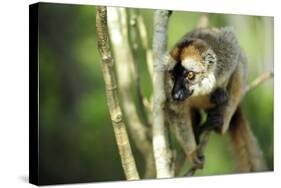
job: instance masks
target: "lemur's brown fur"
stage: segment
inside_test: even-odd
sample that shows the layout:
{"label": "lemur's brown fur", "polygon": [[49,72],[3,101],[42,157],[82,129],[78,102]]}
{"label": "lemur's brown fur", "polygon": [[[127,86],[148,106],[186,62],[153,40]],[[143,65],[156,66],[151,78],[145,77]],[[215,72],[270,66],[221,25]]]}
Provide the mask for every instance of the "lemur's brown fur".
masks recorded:
{"label": "lemur's brown fur", "polygon": [[264,161],[263,160],[263,155],[260,149],[257,141],[254,135],[249,126],[247,121],[244,116],[241,105],[239,106],[236,111],[233,117],[232,118],[229,131],[231,144],[233,148],[233,154],[235,158],[236,164],[236,168],[238,172],[251,172],[262,171],[266,170],[266,165]]}
{"label": "lemur's brown fur", "polygon": [[[166,90],[168,98],[168,116],[172,114],[171,122],[175,128],[177,137],[188,157],[193,158],[198,142],[194,136],[194,134],[184,131],[183,127],[188,128],[185,130],[191,130],[198,126],[193,123],[201,121],[194,121],[194,115],[200,110],[205,110],[208,114],[207,122],[210,119],[211,124],[221,124],[218,131],[223,134],[228,131],[231,138],[231,143],[233,147],[237,165],[239,172],[262,171],[266,169],[262,154],[254,135],[249,127],[245,118],[243,115],[241,107],[237,108],[240,102],[240,98],[246,86],[247,68],[247,59],[238,44],[237,38],[231,28],[223,28],[221,29],[197,29],[185,35],[175,46],[170,52],[171,57],[175,60],[177,67],[183,71],[188,71],[192,70],[200,71],[194,81],[188,79],[186,87],[191,90],[187,99],[180,101],[175,101],[171,95],[171,90],[175,88],[176,81],[173,82],[171,79],[167,79],[167,86]],[[220,89],[225,91],[227,95],[227,102],[218,105],[212,99],[215,92]],[[172,71],[173,76],[177,76],[178,72],[174,67],[168,71]],[[211,87],[204,92],[204,84]],[[184,143],[189,141],[189,145]]]}

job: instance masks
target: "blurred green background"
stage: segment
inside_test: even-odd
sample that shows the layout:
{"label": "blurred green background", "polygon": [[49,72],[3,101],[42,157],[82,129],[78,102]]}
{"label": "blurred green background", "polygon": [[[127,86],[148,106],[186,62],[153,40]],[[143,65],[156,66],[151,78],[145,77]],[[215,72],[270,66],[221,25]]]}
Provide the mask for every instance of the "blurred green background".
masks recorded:
{"label": "blurred green background", "polygon": [[[67,183],[97,181],[103,181],[124,180],[124,176],[121,166],[114,135],[107,108],[99,56],[97,49],[95,25],[95,6],[85,5],[73,5],[40,3],[39,8],[39,67],[40,83],[39,94],[40,106],[39,179],[41,184]],[[211,27],[233,26],[237,34],[240,44],[247,54],[249,59],[249,81],[254,79],[263,72],[273,70],[273,17],[246,16],[217,14],[208,14]],[[244,105],[248,120],[263,150],[269,169],[273,171],[273,80],[269,80],[248,94],[244,101]],[[234,165],[232,160],[227,137],[213,134],[207,147],[205,167],[203,171],[198,171],[197,175],[212,175],[233,173]],[[170,19],[168,47],[170,48],[183,34],[195,28],[202,13],[182,12],[174,11]],[[150,97],[152,89],[145,63],[145,52],[140,48],[138,57],[140,61],[141,81],[145,96]],[[148,29],[149,45],[151,46],[153,23],[153,10],[140,10]],[[143,160],[132,142],[133,150],[139,170],[143,172]]]}

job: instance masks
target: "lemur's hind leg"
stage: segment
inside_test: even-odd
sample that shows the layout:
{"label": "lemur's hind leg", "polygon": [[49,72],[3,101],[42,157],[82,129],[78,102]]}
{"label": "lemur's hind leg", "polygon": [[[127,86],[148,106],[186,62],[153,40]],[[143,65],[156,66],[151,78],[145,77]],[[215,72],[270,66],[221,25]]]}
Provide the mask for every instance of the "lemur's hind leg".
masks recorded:
{"label": "lemur's hind leg", "polygon": [[191,108],[185,108],[184,110],[176,112],[170,109],[169,110],[167,114],[167,117],[172,128],[173,128],[176,138],[183,149],[189,161],[192,161],[193,164],[197,166],[197,168],[202,168],[204,163],[204,156],[199,154],[198,155],[197,148],[199,141],[199,127],[201,120],[201,115],[198,110]]}
{"label": "lemur's hind leg", "polygon": [[179,111],[175,111],[171,109],[168,109],[166,116],[169,123],[175,134],[176,138],[183,149],[187,157],[191,160],[192,160],[194,152],[196,151],[196,143],[193,129],[192,125],[191,110],[187,108],[186,108]]}

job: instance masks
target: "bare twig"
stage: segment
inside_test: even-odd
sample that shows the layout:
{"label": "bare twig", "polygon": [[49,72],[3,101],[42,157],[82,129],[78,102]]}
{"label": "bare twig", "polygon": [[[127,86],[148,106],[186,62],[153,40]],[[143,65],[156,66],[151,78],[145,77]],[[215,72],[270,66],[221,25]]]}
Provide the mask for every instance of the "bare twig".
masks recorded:
{"label": "bare twig", "polygon": [[[146,62],[149,73],[151,80],[153,79],[153,54],[152,50],[149,46],[148,40],[147,29],[144,20],[143,16],[137,10],[137,15],[136,20],[137,18],[137,24],[140,35],[141,41],[142,46],[145,51],[146,55]],[[151,112],[152,111],[152,107],[151,100],[152,102],[152,97],[148,100],[144,100],[144,104],[147,110]],[[150,115],[148,118],[150,120],[152,119]]]}
{"label": "bare twig", "polygon": [[146,60],[147,64],[151,79],[153,78],[153,55],[151,47],[150,49],[148,43],[148,39],[147,30],[144,21],[143,16],[137,12],[137,18],[136,16],[137,21],[137,25],[139,30],[140,35],[142,44],[143,47],[146,52]]}
{"label": "bare twig", "polygon": [[273,72],[269,72],[265,73],[261,75],[249,84],[246,88],[244,92],[244,95],[246,95],[249,91],[253,89],[265,81],[272,77],[273,77]]}
{"label": "bare twig", "polygon": [[144,96],[141,88],[140,77],[139,65],[138,56],[139,51],[138,53],[137,32],[137,17],[136,10],[134,9],[130,9],[130,30],[132,47],[133,61],[133,65],[132,74],[136,83],[137,99],[138,97],[139,107],[140,105],[139,109],[143,117],[144,123],[147,127],[151,127],[148,125],[152,123],[149,122],[147,115],[151,114],[151,108],[147,108],[147,103],[149,103],[147,99]]}
{"label": "bare twig", "polygon": [[197,28],[204,28],[208,27],[209,23],[208,14],[206,13],[204,14],[202,14],[199,18],[199,20],[197,24]]}
{"label": "bare twig", "polygon": [[149,129],[142,124],[138,115],[137,110],[132,97],[131,87],[132,85],[132,78],[138,73],[131,75],[129,70],[135,70],[131,66],[135,64],[129,44],[128,37],[126,10],[124,8],[108,7],[109,32],[111,37],[112,45],[114,51],[114,55],[116,60],[118,81],[120,87],[120,91],[122,95],[124,110],[133,139],[138,149],[142,154],[149,172],[145,176],[152,178],[154,175],[154,165],[152,145],[149,139],[147,131]]}
{"label": "bare twig", "polygon": [[107,100],[109,110],[118,147],[123,169],[126,177],[128,180],[139,179],[139,175],[136,166],[134,158],[132,152],[124,122],[123,121],[122,114],[119,102],[117,91],[117,86],[115,76],[116,78],[113,68],[114,62],[110,51],[108,34],[107,23],[106,7],[97,7],[96,12],[96,28],[98,40],[98,49],[101,56],[102,62],[102,67],[103,75],[105,83],[105,88]]}
{"label": "bare twig", "polygon": [[153,53],[154,57],[153,66],[154,70],[153,79],[153,125],[153,143],[154,155],[156,167],[157,178],[173,177],[174,175],[172,164],[172,153],[170,149],[169,140],[167,134],[167,127],[165,127],[164,110],[165,101],[166,99],[164,87],[164,72],[165,68],[162,59],[165,53],[167,44],[167,31],[168,23],[170,12],[163,10],[155,10],[154,24],[153,47]]}
{"label": "bare twig", "polygon": [[[241,96],[240,101],[242,101],[242,100],[246,94],[255,88],[259,85],[263,83],[265,81],[273,77],[273,72],[268,72],[262,74],[248,85],[245,89],[242,95]],[[208,130],[204,131],[202,136],[201,137],[200,143],[198,147],[198,155],[203,156],[204,150],[208,142],[211,132],[211,130]],[[193,176],[197,169],[202,168],[193,162],[192,166],[187,173],[186,176]]]}

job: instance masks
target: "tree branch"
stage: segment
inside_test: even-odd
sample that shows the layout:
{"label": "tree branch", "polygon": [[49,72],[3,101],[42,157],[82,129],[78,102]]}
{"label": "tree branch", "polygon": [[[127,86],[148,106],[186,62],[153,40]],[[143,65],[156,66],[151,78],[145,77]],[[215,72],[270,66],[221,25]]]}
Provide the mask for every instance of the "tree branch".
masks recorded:
{"label": "tree branch", "polygon": [[131,70],[135,68],[131,65],[135,64],[129,44],[128,38],[129,38],[128,34],[127,25],[127,19],[126,12],[124,8],[108,7],[108,21],[109,31],[116,61],[118,81],[123,101],[124,110],[133,139],[138,149],[142,154],[148,170],[150,174],[145,175],[151,178],[154,176],[154,165],[152,145],[149,141],[148,134],[148,128],[143,125],[138,115],[137,110],[132,97],[131,87],[132,85],[132,77],[135,77],[135,71],[133,75]]}
{"label": "tree branch", "polygon": [[169,140],[167,134],[167,127],[165,127],[164,110],[165,101],[166,99],[164,87],[164,73],[165,67],[162,61],[163,55],[165,54],[167,43],[167,37],[168,23],[170,12],[163,10],[156,10],[154,17],[154,23],[153,46],[153,56],[154,54],[153,69],[154,72],[153,77],[153,138],[153,145],[155,162],[156,166],[156,170],[157,178],[173,177],[174,175],[172,163],[172,153],[170,147]]}
{"label": "tree branch", "polygon": [[102,68],[105,85],[106,96],[107,98],[107,102],[114,131],[121,160],[122,165],[125,175],[128,180],[139,179],[139,175],[136,166],[134,158],[131,149],[125,125],[123,121],[122,114],[119,102],[117,91],[117,86],[113,67],[114,65],[114,61],[111,54],[108,35],[107,22],[106,7],[96,7],[96,27],[98,42],[98,49],[101,56],[102,64]]}
{"label": "tree branch", "polygon": [[[143,16],[140,14],[138,10],[132,9],[131,12],[132,17],[131,22],[131,31],[136,34],[134,34],[132,36],[133,48],[133,53],[135,49],[138,46],[136,42],[136,35],[138,32],[139,34],[142,46],[145,52],[147,68],[148,68],[149,75],[152,81],[153,75],[153,55],[152,50],[149,46],[148,42],[148,38],[146,26],[144,22]],[[147,118],[148,122],[150,123],[152,118],[151,117],[150,115],[152,110],[152,106],[150,101],[153,99],[149,99],[143,98],[143,104],[145,107],[146,111],[148,111]],[[136,57],[136,55],[138,54],[134,53],[134,57]]]}
{"label": "tree branch", "polygon": [[142,45],[146,53],[146,60],[147,64],[151,79],[153,78],[153,56],[152,49],[149,48],[148,42],[148,38],[146,26],[144,22],[143,16],[139,14],[139,12],[138,11],[136,16],[137,22],[137,24],[139,31],[141,39]]}
{"label": "tree branch", "polygon": [[133,61],[133,65],[132,74],[136,83],[136,88],[138,101],[140,106],[139,109],[143,117],[144,122],[145,126],[150,127],[151,121],[150,123],[148,117],[150,113],[151,115],[151,110],[149,102],[144,96],[141,87],[140,78],[139,63],[137,59],[138,59],[138,53],[139,55],[138,49],[137,36],[137,29],[138,19],[137,19],[139,15],[136,14],[136,10],[134,9],[130,9],[130,29],[132,48]]}
{"label": "tree branch", "polygon": [[246,88],[244,92],[243,96],[247,94],[248,92],[256,87],[265,81],[272,77],[273,77],[274,73],[272,72],[268,72],[266,73],[265,73],[261,75],[249,84]]}
{"label": "tree branch", "polygon": [[197,24],[197,28],[207,28],[209,26],[209,22],[208,15],[207,13],[203,14],[199,17],[199,19]]}

